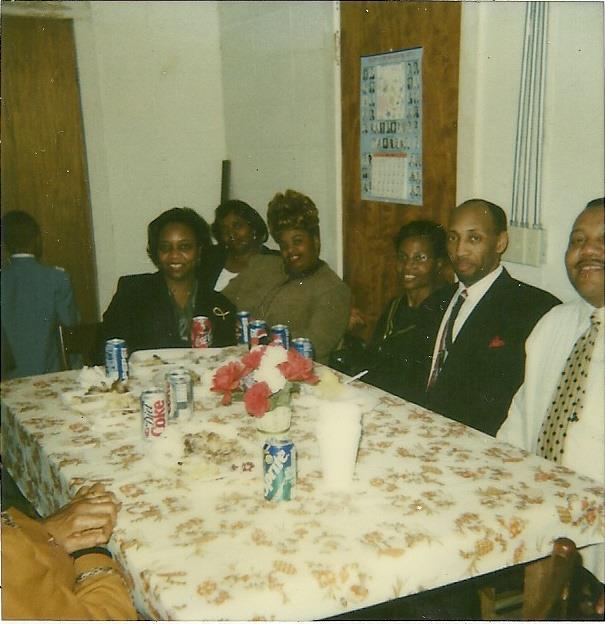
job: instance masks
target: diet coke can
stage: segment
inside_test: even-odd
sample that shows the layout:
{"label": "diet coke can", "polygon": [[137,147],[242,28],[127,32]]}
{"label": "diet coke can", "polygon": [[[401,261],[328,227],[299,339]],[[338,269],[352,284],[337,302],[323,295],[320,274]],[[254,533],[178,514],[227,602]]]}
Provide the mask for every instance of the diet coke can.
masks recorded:
{"label": "diet coke can", "polygon": [[290,345],[290,334],[288,326],[283,324],[279,324],[271,327],[271,344],[278,344],[282,345],[284,349],[288,350]]}
{"label": "diet coke can", "polygon": [[118,379],[123,381],[128,379],[128,348],[124,339],[114,338],[106,341],[105,346],[105,363],[106,375],[111,378]]}
{"label": "diet coke can", "polygon": [[197,316],[192,319],[191,335],[192,341],[192,347],[197,348],[209,348],[212,344],[212,325],[210,319],[204,316]]}
{"label": "diet coke can", "polygon": [[155,440],[161,437],[165,433],[167,422],[166,397],[164,392],[158,388],[153,388],[143,391],[140,398],[143,438],[148,441]]}

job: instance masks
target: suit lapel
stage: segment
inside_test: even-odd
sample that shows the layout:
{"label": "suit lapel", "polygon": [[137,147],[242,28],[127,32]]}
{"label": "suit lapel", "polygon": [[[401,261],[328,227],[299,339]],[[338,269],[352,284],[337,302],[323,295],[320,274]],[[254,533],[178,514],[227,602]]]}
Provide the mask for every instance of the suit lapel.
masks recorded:
{"label": "suit lapel", "polygon": [[475,307],[460,330],[450,350],[450,356],[465,351],[470,347],[474,350],[481,347],[483,342],[487,343],[492,337],[497,328],[500,308],[505,298],[505,294],[512,279],[504,268],[501,274],[492,285]]}
{"label": "suit lapel", "polygon": [[170,299],[170,296],[163,277],[159,271],[152,276],[151,298],[149,302],[151,309],[151,315],[152,321],[151,325],[154,329],[154,333],[160,343],[170,344],[175,334],[175,330],[174,313]]}

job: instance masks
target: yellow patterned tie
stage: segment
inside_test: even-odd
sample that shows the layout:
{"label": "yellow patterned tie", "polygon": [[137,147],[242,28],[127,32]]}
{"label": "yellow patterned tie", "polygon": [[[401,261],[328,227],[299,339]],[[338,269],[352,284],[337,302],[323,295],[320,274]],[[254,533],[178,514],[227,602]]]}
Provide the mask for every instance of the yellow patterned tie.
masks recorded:
{"label": "yellow patterned tie", "polygon": [[557,463],[561,463],[565,448],[565,441],[569,424],[579,420],[583,408],[586,392],[585,388],[592,354],[599,330],[600,322],[598,311],[594,311],[590,318],[591,325],[587,331],[579,337],[574,346],[570,355],[567,359],[547,415],[544,420],[538,438],[538,455]]}

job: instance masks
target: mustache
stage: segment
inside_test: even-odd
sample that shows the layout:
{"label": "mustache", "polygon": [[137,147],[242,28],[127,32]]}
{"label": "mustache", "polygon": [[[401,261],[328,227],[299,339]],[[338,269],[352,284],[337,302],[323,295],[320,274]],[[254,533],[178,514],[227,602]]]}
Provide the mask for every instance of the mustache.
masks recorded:
{"label": "mustache", "polygon": [[605,267],[605,261],[602,259],[593,258],[595,259],[587,259],[581,260],[575,264],[575,268],[581,269],[591,267],[598,267],[602,268]]}

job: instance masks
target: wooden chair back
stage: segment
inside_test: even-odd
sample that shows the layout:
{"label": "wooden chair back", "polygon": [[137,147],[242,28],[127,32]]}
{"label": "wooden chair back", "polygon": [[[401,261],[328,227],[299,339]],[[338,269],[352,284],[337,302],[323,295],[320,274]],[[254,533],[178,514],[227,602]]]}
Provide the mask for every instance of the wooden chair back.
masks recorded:
{"label": "wooden chair back", "polygon": [[70,355],[79,355],[82,360],[82,364],[89,366],[95,364],[95,351],[99,334],[100,333],[101,323],[91,323],[87,324],[81,324],[73,327],[59,326],[59,337],[61,361],[63,370],[67,370],[71,368],[70,359]]}
{"label": "wooden chair back", "polygon": [[554,543],[552,552],[549,557],[527,564],[524,569],[523,587],[517,591],[513,590],[498,593],[494,587],[485,587],[480,590],[481,620],[567,620],[570,595],[570,584],[575,571],[581,567],[581,558],[574,543],[566,538],[558,538]]}

